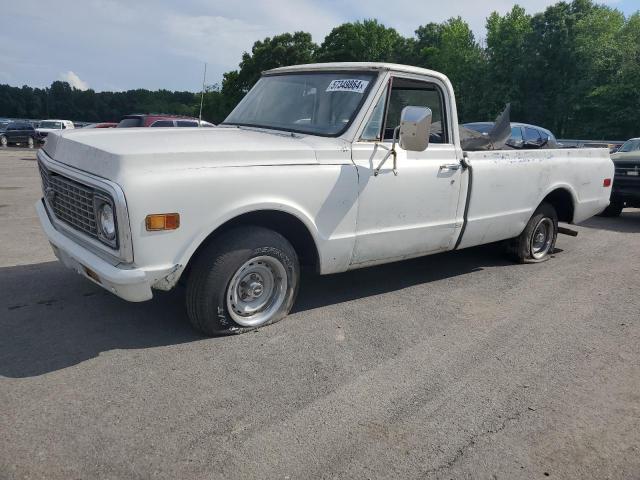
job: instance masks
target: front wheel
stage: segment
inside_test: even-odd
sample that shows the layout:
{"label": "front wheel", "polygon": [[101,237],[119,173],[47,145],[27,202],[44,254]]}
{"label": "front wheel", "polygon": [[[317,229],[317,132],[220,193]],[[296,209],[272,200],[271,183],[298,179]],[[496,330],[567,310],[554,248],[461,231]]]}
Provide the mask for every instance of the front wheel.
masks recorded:
{"label": "front wheel", "polygon": [[7,147],[8,143],[8,142],[7,138],[3,135],[1,136],[0,137],[0,146],[3,147]]}
{"label": "front wheel", "polygon": [[547,203],[542,203],[536,210],[530,219],[522,233],[517,237],[509,241],[507,246],[507,250],[510,256],[516,261],[523,263],[536,263],[548,260],[554,250],[558,232],[558,219],[556,211],[554,207]]}
{"label": "front wheel", "polygon": [[262,227],[248,226],[234,229],[215,238],[198,254],[187,281],[186,302],[189,319],[196,329],[207,335],[217,335],[244,332],[279,321],[289,313],[297,295],[300,273],[297,255],[290,243],[279,233]]}
{"label": "front wheel", "polygon": [[34,139],[33,137],[29,137],[28,140],[28,148],[33,149],[35,144]]}

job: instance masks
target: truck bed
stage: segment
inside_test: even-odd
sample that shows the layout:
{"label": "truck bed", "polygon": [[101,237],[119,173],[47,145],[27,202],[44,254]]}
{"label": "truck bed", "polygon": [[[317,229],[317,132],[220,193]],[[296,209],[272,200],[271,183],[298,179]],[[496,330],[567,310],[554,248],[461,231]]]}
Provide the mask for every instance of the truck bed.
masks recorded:
{"label": "truck bed", "polygon": [[[471,192],[463,192],[468,198],[467,222],[465,232],[459,247],[463,248],[513,237],[521,232],[537,206],[552,192],[559,190],[571,196],[574,208],[568,223],[578,223],[600,212],[608,205],[610,189],[602,187],[604,179],[613,179],[614,168],[607,149],[597,149],[557,149],[481,151],[465,152],[466,159],[472,167]],[[470,171],[464,173],[469,177]]]}

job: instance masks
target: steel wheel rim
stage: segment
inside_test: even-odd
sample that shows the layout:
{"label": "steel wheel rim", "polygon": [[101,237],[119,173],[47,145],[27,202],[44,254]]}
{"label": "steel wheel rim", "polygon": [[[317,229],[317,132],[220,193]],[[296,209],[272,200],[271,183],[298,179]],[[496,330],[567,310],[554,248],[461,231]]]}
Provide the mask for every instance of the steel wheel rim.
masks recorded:
{"label": "steel wheel rim", "polygon": [[7,146],[8,141],[7,141],[6,137],[0,137],[0,144],[3,146]]}
{"label": "steel wheel rim", "polygon": [[268,322],[284,303],[287,291],[287,273],[285,267],[277,258],[269,256],[259,256],[248,260],[236,271],[229,283],[226,294],[227,309],[232,319],[241,326],[256,327]]}
{"label": "steel wheel rim", "polygon": [[543,217],[538,223],[534,229],[532,236],[531,235],[530,248],[531,254],[534,259],[541,259],[547,254],[548,254],[552,246],[554,235],[554,225],[552,220],[547,217]]}

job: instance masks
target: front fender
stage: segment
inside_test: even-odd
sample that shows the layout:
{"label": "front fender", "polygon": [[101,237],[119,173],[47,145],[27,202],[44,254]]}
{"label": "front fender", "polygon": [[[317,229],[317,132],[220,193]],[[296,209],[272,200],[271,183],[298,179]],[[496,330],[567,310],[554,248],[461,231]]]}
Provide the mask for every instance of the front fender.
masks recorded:
{"label": "front fender", "polygon": [[322,242],[317,227],[310,214],[298,205],[290,204],[283,200],[279,201],[273,200],[239,205],[226,211],[213,222],[203,226],[196,234],[191,241],[186,247],[180,256],[179,261],[180,265],[186,265],[189,261],[195,252],[209,237],[226,224],[246,214],[263,211],[277,211],[289,214],[296,218],[304,224],[313,239],[319,258],[321,266],[323,262],[322,255],[322,250],[319,246]]}
{"label": "front fender", "polygon": [[[355,241],[355,226],[357,211],[357,173],[351,165],[295,165],[190,169],[182,171],[164,172],[149,171],[145,176],[128,177],[124,189],[130,209],[130,219],[134,248],[135,263],[144,266],[170,263],[185,265],[206,238],[228,222],[246,213],[265,210],[279,211],[293,216],[305,226],[317,247],[321,274],[347,270]],[[153,232],[146,231],[145,218],[147,214],[175,212],[180,213],[180,226],[177,230]]]}

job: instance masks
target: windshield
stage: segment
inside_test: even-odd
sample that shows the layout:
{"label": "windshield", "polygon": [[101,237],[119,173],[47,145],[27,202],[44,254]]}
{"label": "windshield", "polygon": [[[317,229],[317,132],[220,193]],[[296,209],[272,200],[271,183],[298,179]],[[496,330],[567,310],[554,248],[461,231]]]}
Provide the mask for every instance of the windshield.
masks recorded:
{"label": "windshield", "polygon": [[143,122],[143,121],[141,117],[125,117],[118,123],[117,128],[125,128],[138,127],[142,126]]}
{"label": "windshield", "polygon": [[329,136],[339,136],[352,121],[366,97],[375,77],[373,73],[355,73],[351,72],[331,73],[313,73],[263,76],[226,119],[223,124],[252,126]]}
{"label": "windshield", "polygon": [[48,129],[62,129],[62,124],[61,122],[53,121],[43,121],[39,123],[39,128]]}
{"label": "windshield", "polygon": [[640,139],[631,139],[633,140],[629,140],[622,145],[618,151],[619,152],[629,152],[633,151],[640,150]]}

